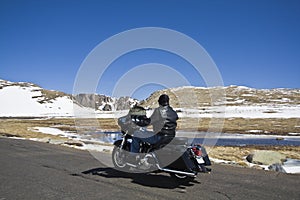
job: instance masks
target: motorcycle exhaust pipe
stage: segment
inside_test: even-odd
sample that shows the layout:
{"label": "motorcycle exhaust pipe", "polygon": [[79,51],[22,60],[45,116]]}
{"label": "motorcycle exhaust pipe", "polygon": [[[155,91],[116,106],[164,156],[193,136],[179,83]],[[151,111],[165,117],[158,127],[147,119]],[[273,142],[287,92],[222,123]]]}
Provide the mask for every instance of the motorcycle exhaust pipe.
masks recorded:
{"label": "motorcycle exhaust pipe", "polygon": [[[170,173],[174,173],[188,176],[192,177],[196,177],[197,174],[189,172],[185,172],[181,171],[168,169],[164,168],[161,168],[159,164],[157,163],[156,165],[159,170]],[[154,153],[153,156],[157,162],[157,159]]]}
{"label": "motorcycle exhaust pipe", "polygon": [[170,173],[174,173],[178,174],[185,175],[192,177],[196,177],[196,174],[194,173],[189,172],[185,172],[181,171],[168,169],[164,168],[160,168],[158,165],[159,170]]}

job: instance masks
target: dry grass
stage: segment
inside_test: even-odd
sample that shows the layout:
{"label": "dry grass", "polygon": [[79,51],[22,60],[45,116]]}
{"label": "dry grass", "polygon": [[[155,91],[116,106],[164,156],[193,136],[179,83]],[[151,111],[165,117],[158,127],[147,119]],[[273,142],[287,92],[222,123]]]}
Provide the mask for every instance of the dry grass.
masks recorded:
{"label": "dry grass", "polygon": [[[0,122],[0,131],[1,135],[10,134],[11,136],[29,138],[42,138],[50,135],[42,134],[39,133],[31,130],[35,127],[51,127],[57,125],[63,124],[66,125],[71,124],[71,120],[67,119],[51,120],[52,119],[44,120],[23,119],[1,119]],[[56,137],[54,136],[51,135],[51,137]]]}
{"label": "dry grass", "polygon": [[[215,119],[213,120],[208,118],[198,119],[183,118],[178,121],[178,130],[204,131],[212,131],[217,130],[228,133],[238,133],[259,134],[286,135],[289,133],[300,133],[300,118],[280,119],[248,119],[238,118],[221,120],[223,119]],[[54,127],[64,131],[79,132],[88,130],[115,131],[119,130],[116,119],[81,119],[63,118],[41,119],[0,119],[0,134],[5,135],[13,135],[26,138],[35,137],[39,138],[45,136],[31,130],[35,127]],[[249,132],[249,130],[262,130],[259,132]]]}
{"label": "dry grass", "polygon": [[[203,118],[201,119],[180,119],[178,125],[178,129],[183,130],[194,130],[206,132],[207,131],[213,131],[214,129],[219,130],[226,133],[237,133],[258,134],[282,135],[288,135],[288,133],[300,133],[300,118],[294,118],[282,119],[278,118],[258,119],[260,118],[254,119],[241,118],[219,119]],[[260,132],[251,132],[251,130],[260,130]]]}
{"label": "dry grass", "polygon": [[30,138],[41,138],[48,137],[55,138],[59,136],[57,136],[42,134],[33,130],[35,126],[36,127],[52,127],[57,128],[63,131],[67,131],[74,132],[88,130],[104,130],[108,131],[117,130],[118,128],[116,121],[113,119],[85,119],[75,120],[71,118],[53,118],[51,119],[0,119],[0,135],[12,137],[13,136],[17,137]]}
{"label": "dry grass", "polygon": [[206,147],[210,157],[216,158],[218,159],[230,161],[234,161],[239,164],[244,165],[241,163],[245,162],[245,157],[255,150],[270,150],[275,151],[281,153],[287,157],[288,158],[296,159],[300,159],[300,146],[249,146],[241,147],[231,146],[227,147],[219,146],[216,146],[212,147]]}

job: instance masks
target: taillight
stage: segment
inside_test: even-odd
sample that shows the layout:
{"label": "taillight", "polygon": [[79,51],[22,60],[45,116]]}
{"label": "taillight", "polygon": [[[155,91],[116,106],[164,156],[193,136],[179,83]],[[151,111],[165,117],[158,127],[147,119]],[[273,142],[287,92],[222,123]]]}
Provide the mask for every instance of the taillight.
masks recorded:
{"label": "taillight", "polygon": [[201,146],[200,148],[198,147],[193,147],[192,149],[195,155],[198,156],[202,156]]}

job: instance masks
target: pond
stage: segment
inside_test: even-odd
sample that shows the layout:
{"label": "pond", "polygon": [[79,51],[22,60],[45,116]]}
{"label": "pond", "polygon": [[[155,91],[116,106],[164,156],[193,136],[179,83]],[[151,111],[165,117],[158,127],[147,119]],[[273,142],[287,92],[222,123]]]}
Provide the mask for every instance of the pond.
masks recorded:
{"label": "pond", "polygon": [[[185,132],[181,131],[177,133],[177,137],[185,137],[189,138],[189,143],[197,143],[206,145],[229,146],[239,146],[256,145],[260,145],[264,146],[268,145],[273,146],[300,146],[300,136],[286,136],[264,135],[237,134],[215,133],[193,132]],[[122,134],[119,132],[98,132],[93,134],[93,140],[95,140],[108,143],[112,143],[117,140],[121,138]]]}

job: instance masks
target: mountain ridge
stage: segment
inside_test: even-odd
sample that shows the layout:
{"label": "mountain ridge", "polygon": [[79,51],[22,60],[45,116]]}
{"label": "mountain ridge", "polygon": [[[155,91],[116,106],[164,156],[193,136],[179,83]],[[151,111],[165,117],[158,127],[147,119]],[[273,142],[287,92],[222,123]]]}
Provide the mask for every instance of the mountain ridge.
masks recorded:
{"label": "mountain ridge", "polygon": [[284,117],[294,117],[298,117],[297,111],[300,106],[300,89],[283,88],[265,89],[258,89],[242,86],[233,85],[224,87],[200,87],[188,86],[166,89],[153,92],[149,97],[141,101],[128,97],[123,97],[117,98],[99,94],[81,94],[73,95],[58,91],[45,89],[33,83],[25,82],[12,82],[0,79],[0,116],[74,116],[73,109],[84,110],[89,110],[89,112],[105,113],[106,112],[128,110],[132,105],[139,104],[149,109],[157,107],[157,100],[160,94],[168,94],[170,97],[170,104],[180,112],[190,112],[197,113],[196,117],[213,117],[208,114],[218,113],[221,107],[226,107],[225,111],[232,112],[236,118],[238,112],[242,116],[248,116],[255,117],[255,113],[251,113],[253,109],[258,110],[266,116],[280,117],[280,113],[284,113]]}

